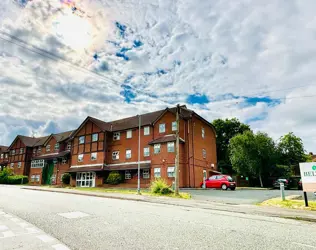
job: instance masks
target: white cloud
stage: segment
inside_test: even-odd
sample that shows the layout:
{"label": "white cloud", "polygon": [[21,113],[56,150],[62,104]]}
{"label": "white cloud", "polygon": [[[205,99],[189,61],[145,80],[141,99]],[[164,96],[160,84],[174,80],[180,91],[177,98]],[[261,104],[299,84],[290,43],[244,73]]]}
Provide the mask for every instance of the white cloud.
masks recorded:
{"label": "white cloud", "polygon": [[[283,134],[292,131],[303,138],[307,149],[312,152],[316,146],[313,135],[316,116],[313,111],[314,98],[294,98],[312,94],[315,89],[316,46],[314,37],[316,32],[315,1],[283,0],[256,1],[204,0],[162,0],[154,2],[147,0],[126,0],[76,1],[87,14],[79,23],[68,7],[60,5],[60,0],[33,0],[24,8],[19,8],[7,0],[0,3],[0,23],[2,30],[31,44],[78,65],[82,68],[72,66],[60,59],[54,60],[48,59],[41,54],[45,53],[21,43],[37,53],[0,39],[0,88],[1,94],[0,115],[5,118],[1,124],[0,144],[9,144],[11,135],[19,131],[12,128],[9,116],[14,118],[19,126],[26,128],[25,132],[30,134],[32,130],[44,135],[46,127],[54,120],[60,129],[68,130],[74,128],[88,115],[95,116],[105,120],[109,120],[154,110],[179,102],[185,103],[188,95],[197,93],[204,94],[211,100],[218,100],[204,105],[188,105],[210,120],[221,117],[237,117],[243,121],[251,121],[251,126],[256,130],[263,130],[271,134],[276,139]],[[243,96],[268,96],[281,101],[280,105],[272,105],[262,102],[245,106]],[[124,80],[132,76],[126,83],[137,96],[129,105],[120,94]],[[127,27],[122,37],[115,21]],[[36,129],[23,120],[42,122]],[[132,47],[136,39],[143,44],[136,48]],[[87,72],[84,68],[95,71],[100,75]],[[237,98],[225,100],[224,95]],[[97,53],[97,62],[92,56]],[[120,58],[115,53],[122,53]]]}

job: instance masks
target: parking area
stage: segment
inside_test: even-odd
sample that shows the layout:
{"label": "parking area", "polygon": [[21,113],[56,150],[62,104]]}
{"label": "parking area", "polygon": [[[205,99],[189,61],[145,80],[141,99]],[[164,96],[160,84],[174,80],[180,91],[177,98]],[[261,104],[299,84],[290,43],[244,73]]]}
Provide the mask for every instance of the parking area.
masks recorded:
{"label": "parking area", "polygon": [[[248,190],[246,189],[233,191],[227,190],[228,191],[208,189],[206,190],[184,190],[192,195],[192,199],[208,201],[224,203],[229,204],[253,204],[265,201],[265,200],[273,198],[280,197],[280,190]],[[285,196],[294,195],[302,195],[303,197],[303,192],[298,190],[285,190]],[[316,196],[312,193],[308,193],[308,197],[310,201],[316,201]]]}

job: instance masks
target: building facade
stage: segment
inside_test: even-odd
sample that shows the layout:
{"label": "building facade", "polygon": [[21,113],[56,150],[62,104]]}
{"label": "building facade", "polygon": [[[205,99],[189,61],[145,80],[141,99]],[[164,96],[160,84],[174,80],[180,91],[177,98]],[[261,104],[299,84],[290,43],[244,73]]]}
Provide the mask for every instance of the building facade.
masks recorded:
{"label": "building facade", "polygon": [[8,147],[6,146],[0,146],[0,170],[1,170],[7,166],[8,162]]}

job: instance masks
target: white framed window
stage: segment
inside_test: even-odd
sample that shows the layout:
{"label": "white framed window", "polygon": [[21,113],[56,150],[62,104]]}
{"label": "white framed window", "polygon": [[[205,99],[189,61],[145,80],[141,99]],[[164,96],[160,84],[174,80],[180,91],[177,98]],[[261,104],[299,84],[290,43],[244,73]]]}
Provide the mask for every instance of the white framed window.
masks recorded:
{"label": "white framed window", "polygon": [[56,143],[54,147],[55,150],[59,150],[60,145],[58,144],[60,143]]}
{"label": "white framed window", "polygon": [[35,182],[35,175],[32,175],[31,178],[31,182]]}
{"label": "white framed window", "polygon": [[39,146],[37,151],[40,153],[41,151],[41,147]]}
{"label": "white framed window", "polygon": [[130,171],[128,170],[126,170],[125,173],[125,179],[131,179],[131,175],[132,176]]}
{"label": "white framed window", "polygon": [[66,158],[62,158],[62,163],[63,165],[67,163],[67,159]]}
{"label": "white framed window", "polygon": [[128,149],[126,151],[126,159],[131,159],[132,155],[132,150]]}
{"label": "white framed window", "polygon": [[35,175],[35,180],[36,182],[40,182],[40,175]]}
{"label": "white framed window", "polygon": [[114,132],[113,135],[113,140],[115,141],[120,140],[120,132]]}
{"label": "white framed window", "polygon": [[93,153],[91,153],[91,161],[97,160],[97,153],[95,152]]}
{"label": "white framed window", "polygon": [[10,166],[12,168],[14,168],[14,163],[11,163]]}
{"label": "white framed window", "polygon": [[83,162],[83,159],[84,155],[83,154],[79,154],[78,157],[78,162]]}
{"label": "white framed window", "polygon": [[79,144],[84,144],[85,142],[85,136],[80,136],[79,139]]}
{"label": "white framed window", "polygon": [[96,176],[95,172],[78,172],[76,176],[76,185],[80,187],[95,187],[95,180]]}
{"label": "white framed window", "polygon": [[92,142],[94,142],[98,141],[98,133],[94,133],[93,135],[92,133]]}
{"label": "white framed window", "polygon": [[50,152],[50,145],[47,145],[46,148],[46,152]]}
{"label": "white framed window", "polygon": [[154,168],[154,177],[156,178],[160,178],[161,176],[160,170],[162,169],[158,168]]}
{"label": "white framed window", "polygon": [[15,155],[15,150],[12,150],[11,153],[11,155]]}
{"label": "white framed window", "polygon": [[165,124],[163,123],[164,124],[159,124],[159,133],[165,133]]}
{"label": "white framed window", "polygon": [[8,154],[5,154],[5,158],[7,159],[8,158]]}
{"label": "white framed window", "polygon": [[67,150],[71,150],[71,142],[68,142],[67,145]]}
{"label": "white framed window", "polygon": [[206,150],[204,149],[202,150],[203,158],[206,159]]}
{"label": "white framed window", "polygon": [[168,142],[167,144],[168,152],[175,152],[175,143],[173,142]]}
{"label": "white framed window", "polygon": [[5,158],[4,157],[4,154],[1,154],[1,159]]}
{"label": "white framed window", "polygon": [[146,157],[150,156],[150,148],[149,147],[145,147],[144,150],[144,157]]}
{"label": "white framed window", "polygon": [[33,160],[31,163],[31,168],[43,168],[45,164],[45,161],[43,160]]}
{"label": "white framed window", "polygon": [[154,154],[159,154],[161,151],[161,144],[154,144]]}
{"label": "white framed window", "polygon": [[17,167],[20,168],[21,168],[22,164],[22,162],[18,162]]}
{"label": "white framed window", "polygon": [[172,167],[168,167],[167,170],[167,176],[170,177],[175,177],[175,168],[173,165]]}
{"label": "white framed window", "polygon": [[33,154],[36,154],[36,148],[33,149]]}
{"label": "white framed window", "polygon": [[205,129],[203,127],[201,131],[202,135],[202,138],[205,138]]}
{"label": "white framed window", "polygon": [[172,131],[177,131],[177,122],[175,121],[173,122],[172,123]]}
{"label": "white framed window", "polygon": [[144,169],[143,172],[143,179],[149,179],[150,178],[150,174],[149,169]]}
{"label": "white framed window", "polygon": [[144,127],[144,135],[150,135],[150,128],[151,127],[148,126]]}
{"label": "white framed window", "polygon": [[24,148],[20,148],[20,154],[23,154],[24,152]]}
{"label": "white framed window", "polygon": [[129,138],[127,139],[132,138],[132,130],[127,130],[126,133],[126,138]]}
{"label": "white framed window", "polygon": [[113,151],[112,154],[112,160],[119,160],[119,151]]}

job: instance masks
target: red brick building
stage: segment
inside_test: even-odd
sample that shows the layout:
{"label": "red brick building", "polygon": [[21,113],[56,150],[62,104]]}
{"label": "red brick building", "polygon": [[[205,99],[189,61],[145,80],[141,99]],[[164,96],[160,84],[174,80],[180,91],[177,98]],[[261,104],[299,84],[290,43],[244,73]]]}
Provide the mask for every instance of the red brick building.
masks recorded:
{"label": "red brick building", "polygon": [[8,147],[6,146],[0,146],[0,170],[1,170],[7,166],[8,162]]}
{"label": "red brick building", "polygon": [[[125,186],[132,187],[136,187],[137,183],[138,151],[138,134],[139,116],[135,116],[111,122],[105,122],[91,117],[87,117],[77,130],[72,135],[72,143],[71,166],[68,172],[72,174],[72,180],[71,184],[84,187],[89,186],[102,186],[105,182],[108,176],[111,171],[119,171],[123,178]],[[148,186],[151,180],[160,177],[166,179],[170,184],[174,181],[175,171],[175,143],[176,139],[175,134],[177,129],[176,120],[176,108],[165,108],[167,109],[141,115],[140,148],[141,186]],[[217,172],[216,146],[216,139],[215,130],[213,126],[203,118],[193,111],[181,105],[180,110],[180,126],[179,130],[180,138],[180,187],[198,187],[203,178],[204,171],[207,176]]]}

